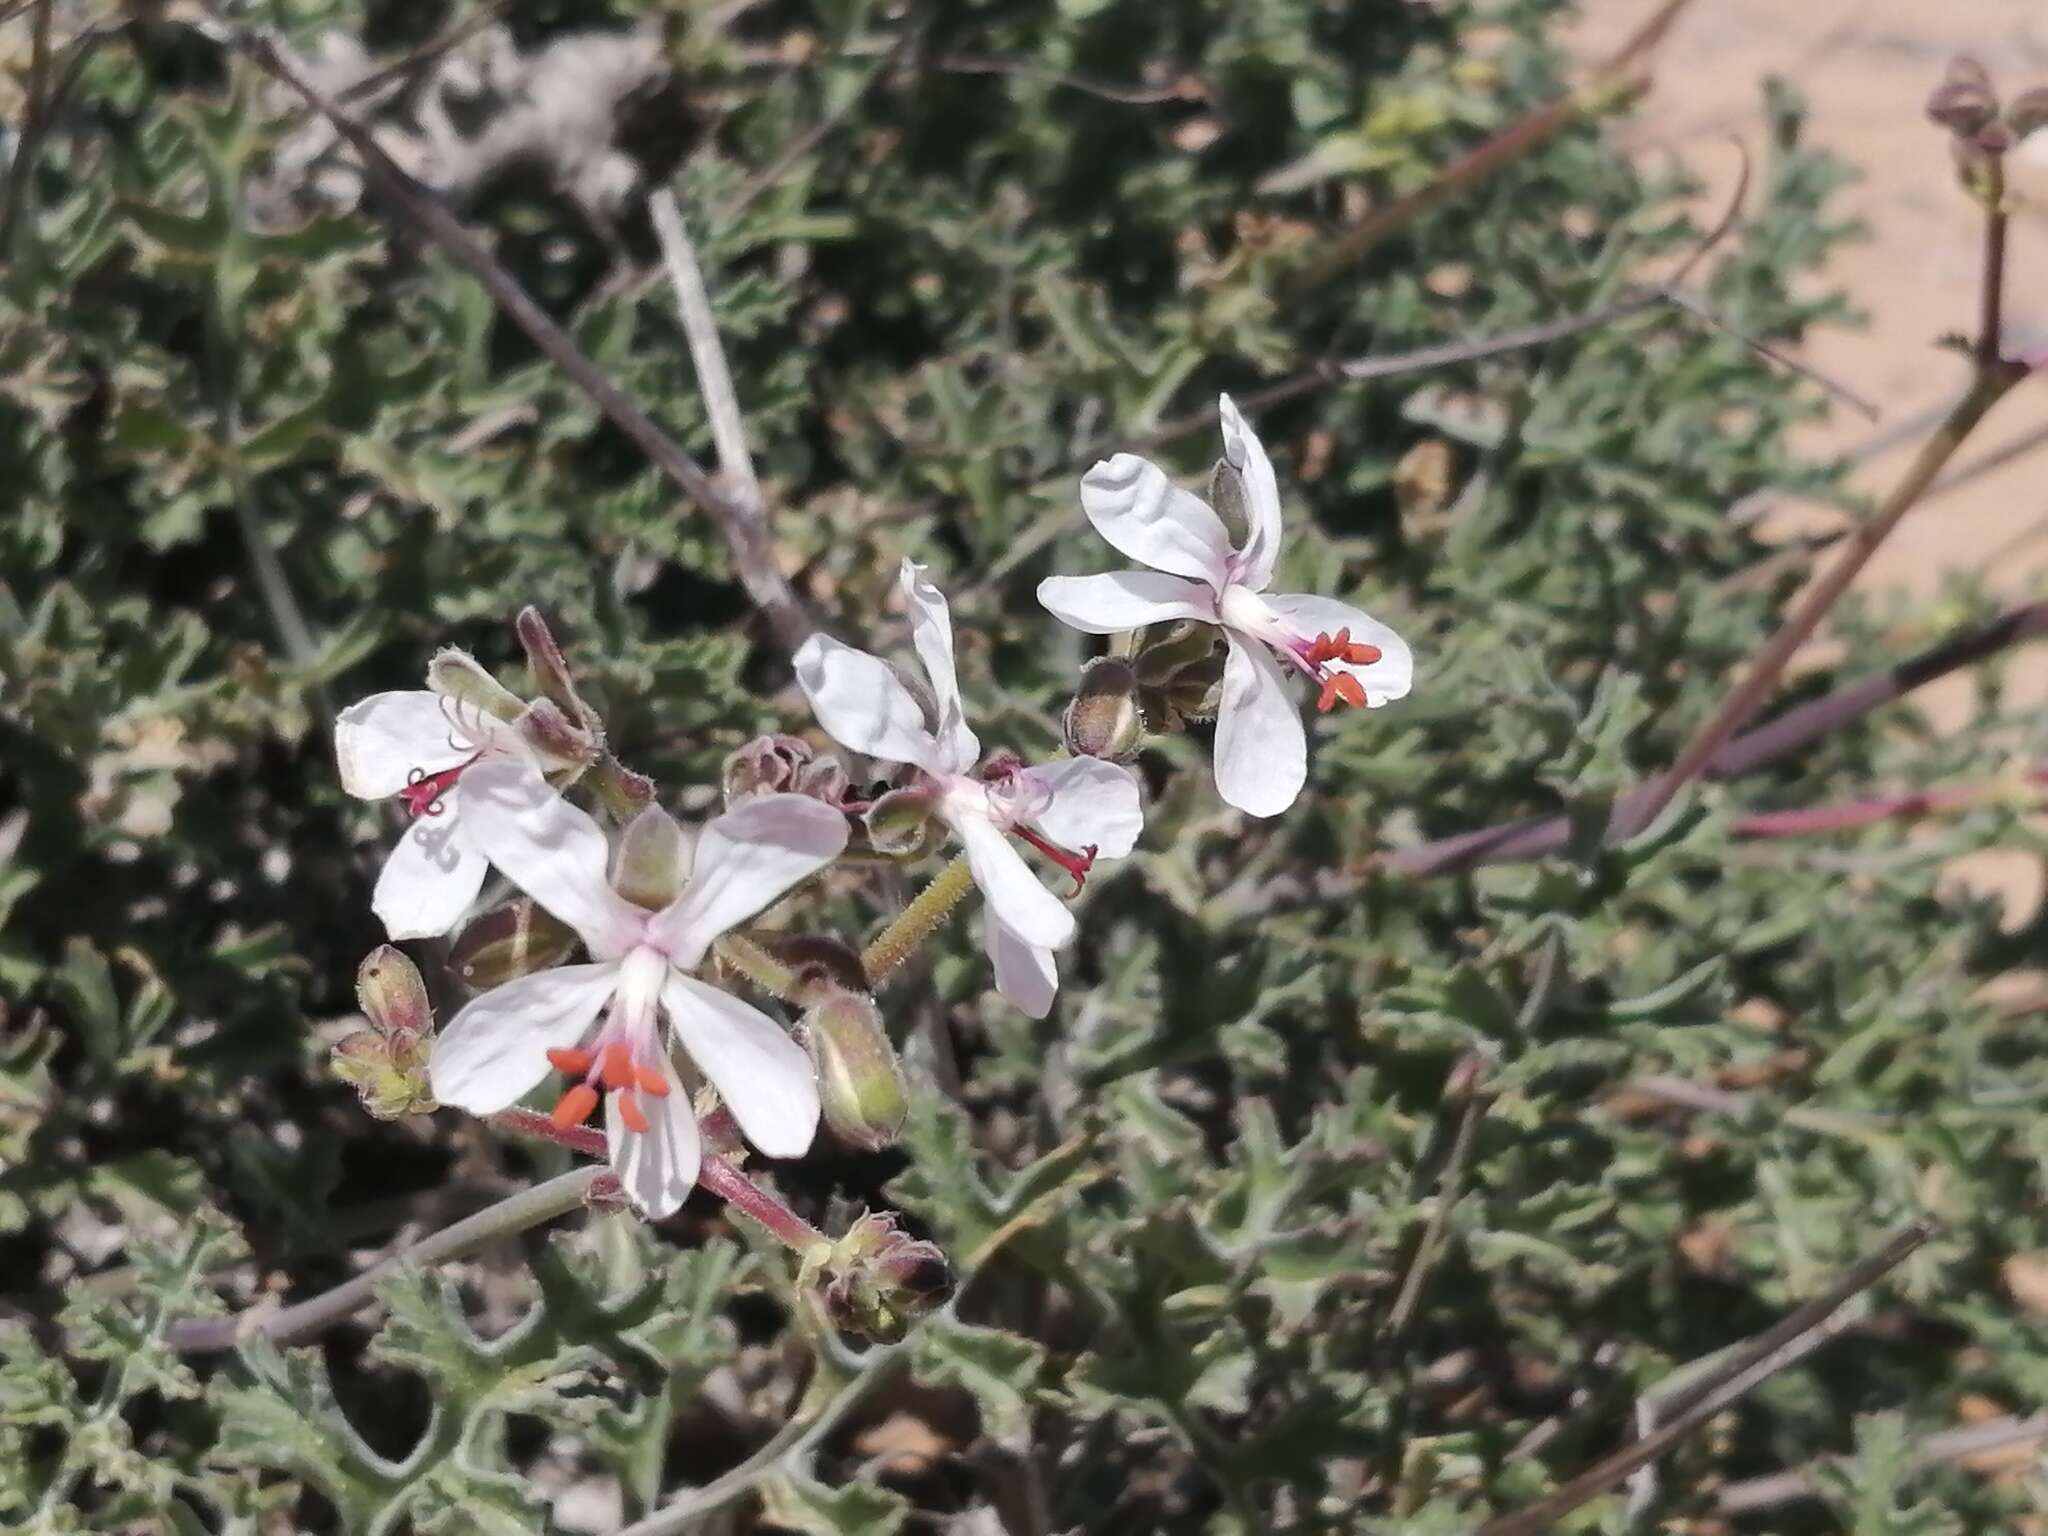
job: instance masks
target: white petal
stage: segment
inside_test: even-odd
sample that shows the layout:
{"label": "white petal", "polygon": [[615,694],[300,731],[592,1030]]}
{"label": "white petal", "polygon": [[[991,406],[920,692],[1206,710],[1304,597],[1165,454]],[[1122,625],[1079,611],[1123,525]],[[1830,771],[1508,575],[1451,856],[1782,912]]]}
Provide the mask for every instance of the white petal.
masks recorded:
{"label": "white petal", "polygon": [[676,900],[649,920],[648,933],[679,967],[694,968],[717,937],[767,907],[794,886],[832,862],[845,847],[849,830],[845,814],[815,799],[794,793],[756,796],[706,824],[698,836],[691,874]]}
{"label": "white petal", "polygon": [[1140,788],[1134,773],[1121,765],[1098,758],[1081,756],[1023,770],[1025,774],[1051,793],[1049,808],[1032,822],[1050,840],[1075,852],[1093,844],[1101,858],[1122,858],[1130,853],[1144,824]]}
{"label": "white petal", "polygon": [[436,1101],[480,1115],[494,1113],[515,1104],[553,1071],[544,1054],[549,1048],[574,1046],[588,1033],[613,993],[618,967],[610,963],[566,965],[510,981],[473,999],[435,1037],[429,1058],[429,1083]]}
{"label": "white petal", "polygon": [[1330,661],[1330,668],[1355,675],[1365,690],[1368,707],[1378,707],[1406,696],[1412,686],[1413,668],[1412,655],[1406,642],[1394,631],[1357,608],[1338,600],[1310,594],[1281,594],[1265,597],[1268,608],[1305,636],[1348,629],[1351,641],[1379,647],[1381,659],[1364,665]]}
{"label": "white petal", "polygon": [[1282,534],[1281,511],[1274,471],[1260,441],[1227,394],[1223,394],[1219,404],[1226,459],[1239,472],[1245,489],[1249,529],[1244,547],[1238,556],[1238,579],[1255,591],[1262,590],[1270,579],[1279,549]]}
{"label": "white petal", "polygon": [[648,915],[615,893],[607,882],[609,847],[603,832],[589,815],[559,794],[527,762],[489,757],[467,771],[459,782],[464,823],[469,840],[507,877],[554,916],[577,931],[596,959],[616,959],[637,941]]}
{"label": "white petal", "polygon": [[912,626],[913,642],[931,684],[939,712],[938,741],[947,771],[965,771],[980,758],[980,743],[966,723],[958,685],[948,604],[939,589],[925,575],[926,568],[904,559],[899,578]]}
{"label": "white petal", "polygon": [[388,855],[373,892],[372,908],[392,940],[438,938],[452,930],[478,898],[489,863],[467,835],[459,822],[460,783],[441,794],[436,813],[415,818]]}
{"label": "white petal", "polygon": [[988,818],[970,813],[953,817],[950,822],[964,847],[972,875],[992,911],[1025,941],[1047,948],[1059,948],[1071,940],[1075,927],[1074,918],[1065,905],[1044,886],[1006,836]]}
{"label": "white petal", "polygon": [[1197,497],[1175,485],[1160,467],[1133,454],[1120,454],[1094,465],[1084,477],[1081,494],[1084,512],[1103,538],[1122,553],[1154,569],[1201,581],[1221,591],[1231,550],[1226,529],[1212,509]]}
{"label": "white petal", "polygon": [[1227,803],[1253,816],[1270,817],[1285,811],[1298,796],[1306,778],[1306,740],[1297,705],[1279,664],[1265,645],[1228,630],[1229,655],[1224,674],[1215,743],[1215,775],[1219,794]]}
{"label": "white petal", "polygon": [[379,693],[341,711],[335,723],[335,748],[341,783],[347,794],[366,799],[388,798],[407,786],[415,769],[429,775],[459,764],[475,754],[472,746],[454,743],[456,734],[443,699],[430,691],[416,690]]}
{"label": "white petal", "polygon": [[638,1211],[652,1219],[664,1218],[680,1208],[697,1182],[701,1161],[701,1144],[691,1097],[681,1084],[665,1050],[661,1053],[660,1068],[671,1088],[666,1098],[640,1093],[635,1096],[649,1124],[645,1132],[633,1132],[625,1126],[620,1108],[621,1094],[606,1095],[606,1126],[611,1165],[623,1192]]}
{"label": "white petal", "polygon": [[820,1098],[814,1070],[806,1051],[771,1019],[749,1005],[705,983],[672,971],[662,990],[662,1001],[677,1041],[714,1086],[748,1140],[766,1156],[799,1157],[811,1147],[820,1117]]}
{"label": "white petal", "polygon": [[985,918],[985,947],[993,965],[996,989],[1006,999],[1033,1019],[1043,1019],[1049,1012],[1059,984],[1054,951],[1025,943],[991,911]]}
{"label": "white petal", "polygon": [[883,660],[823,635],[812,635],[792,658],[797,679],[822,727],[839,742],[854,750],[888,762],[909,763],[939,772],[942,758],[938,744],[927,728],[922,707]]}
{"label": "white petal", "polygon": [[1135,629],[1145,625],[1181,619],[1216,621],[1214,592],[1200,583],[1154,571],[1121,571],[1083,577],[1053,577],[1041,581],[1037,593],[1041,606],[1062,622],[1085,633],[1110,634]]}

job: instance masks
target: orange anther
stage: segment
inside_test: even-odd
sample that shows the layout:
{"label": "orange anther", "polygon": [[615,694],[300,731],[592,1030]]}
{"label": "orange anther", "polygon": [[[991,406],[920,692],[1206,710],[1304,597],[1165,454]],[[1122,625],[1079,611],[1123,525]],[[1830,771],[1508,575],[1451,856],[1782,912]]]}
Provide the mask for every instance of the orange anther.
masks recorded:
{"label": "orange anther", "polygon": [[614,1040],[603,1047],[600,1075],[607,1088],[621,1089],[630,1087],[634,1080],[634,1069],[630,1051],[623,1041]]}
{"label": "orange anther", "polygon": [[1366,697],[1362,686],[1356,678],[1348,674],[1338,674],[1333,676],[1328,686],[1334,689],[1337,698],[1354,707],[1365,707]]}
{"label": "orange anther", "polygon": [[1355,664],[1369,664],[1379,661],[1383,654],[1381,648],[1363,643],[1350,643],[1345,646],[1342,653],[1343,660]]}
{"label": "orange anther", "polygon": [[649,1130],[649,1122],[640,1108],[632,1091],[629,1089],[620,1091],[617,1102],[621,1119],[628,1130],[638,1133],[643,1133]]}
{"label": "orange anther", "polygon": [[594,1059],[593,1053],[587,1050],[572,1048],[549,1048],[546,1052],[547,1061],[559,1072],[567,1076],[580,1077],[588,1073]]}
{"label": "orange anther", "polygon": [[666,1098],[671,1090],[667,1079],[656,1066],[640,1065],[635,1068],[635,1078],[639,1088],[650,1095],[659,1098]]}
{"label": "orange anther", "polygon": [[598,1094],[588,1083],[578,1083],[565,1093],[551,1112],[550,1119],[558,1129],[569,1129],[586,1121],[597,1106]]}

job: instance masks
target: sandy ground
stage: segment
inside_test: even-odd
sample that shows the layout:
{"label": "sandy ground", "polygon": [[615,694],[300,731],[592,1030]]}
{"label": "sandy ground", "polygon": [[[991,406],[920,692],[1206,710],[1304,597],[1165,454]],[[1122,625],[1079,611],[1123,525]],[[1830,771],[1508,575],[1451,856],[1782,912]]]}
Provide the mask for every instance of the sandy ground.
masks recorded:
{"label": "sandy ground", "polygon": [[[2048,82],[2048,0],[1696,0],[1659,51],[1653,88],[1623,130],[1626,142],[1643,158],[1678,154],[1709,185],[1704,199],[1717,211],[1735,186],[1741,160],[1730,139],[1762,155],[1761,81],[1772,75],[1792,81],[1810,103],[1810,140],[1850,161],[1861,177],[1836,206],[1867,226],[1868,237],[1841,250],[1824,276],[1866,313],[1861,329],[1829,329],[1811,337],[1801,357],[1882,408],[1878,426],[1842,407],[1809,437],[1814,448],[1843,449],[1950,397],[1966,375],[1963,362],[1933,345],[1940,335],[1976,326],[1982,218],[1956,189],[1945,134],[1925,118],[1922,104],[1952,55],[1964,51],[1986,65],[2003,95]],[[2048,592],[2048,445],[1925,502],[1899,528],[1862,577],[1865,586],[1932,594],[1951,572],[1973,572],[1998,594],[2015,599]],[[2048,213],[2022,213],[2010,241],[2005,331],[2011,342],[2048,341]],[[1972,885],[1999,890],[2016,920],[2039,904],[2043,887],[2038,861],[2016,852],[1976,856],[1963,873]],[[2009,396],[1964,450],[1961,464],[2048,425],[2048,390],[2036,384]],[[1654,8],[1654,0],[1584,0],[1575,43],[1589,59],[1608,53]],[[1957,719],[1970,707],[1970,683],[1962,676],[1925,691],[1922,698],[1937,719]],[[1917,438],[1864,464],[1857,484],[1874,496],[1896,479]],[[1784,533],[1841,525],[1839,512],[1787,505],[1765,527]],[[2048,647],[2036,647],[2014,672],[2029,698],[2048,698]]]}

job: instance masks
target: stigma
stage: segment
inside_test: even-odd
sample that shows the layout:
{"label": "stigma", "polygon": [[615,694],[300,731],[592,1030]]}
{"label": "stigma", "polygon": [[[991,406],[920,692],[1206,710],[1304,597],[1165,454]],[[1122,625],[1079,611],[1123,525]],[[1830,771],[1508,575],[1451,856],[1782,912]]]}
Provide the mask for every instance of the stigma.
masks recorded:
{"label": "stigma", "polygon": [[1072,876],[1075,881],[1075,896],[1079,896],[1098,853],[1098,845],[1086,845],[1079,854],[1061,848],[1025,825],[1017,824],[1009,830],[1050,859]]}
{"label": "stigma", "polygon": [[397,791],[397,797],[405,803],[409,814],[413,819],[441,814],[445,808],[441,802],[465,770],[479,759],[474,756],[464,762],[432,774],[416,766],[409,772],[406,786]]}

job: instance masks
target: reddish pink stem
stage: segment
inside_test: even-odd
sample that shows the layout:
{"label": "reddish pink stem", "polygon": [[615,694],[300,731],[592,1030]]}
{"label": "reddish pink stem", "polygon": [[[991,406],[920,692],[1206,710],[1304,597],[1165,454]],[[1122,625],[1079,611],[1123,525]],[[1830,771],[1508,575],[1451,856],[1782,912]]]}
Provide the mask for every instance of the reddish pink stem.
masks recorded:
{"label": "reddish pink stem", "polygon": [[[1965,785],[1943,786],[1896,796],[1770,812],[1751,813],[1737,817],[1732,827],[1736,835],[1753,839],[1804,836],[1857,828],[1889,820],[1907,819],[1972,807],[1998,795],[2007,785],[1997,780]],[[2019,782],[2038,787],[2048,786],[2048,766],[2029,770]]]}

